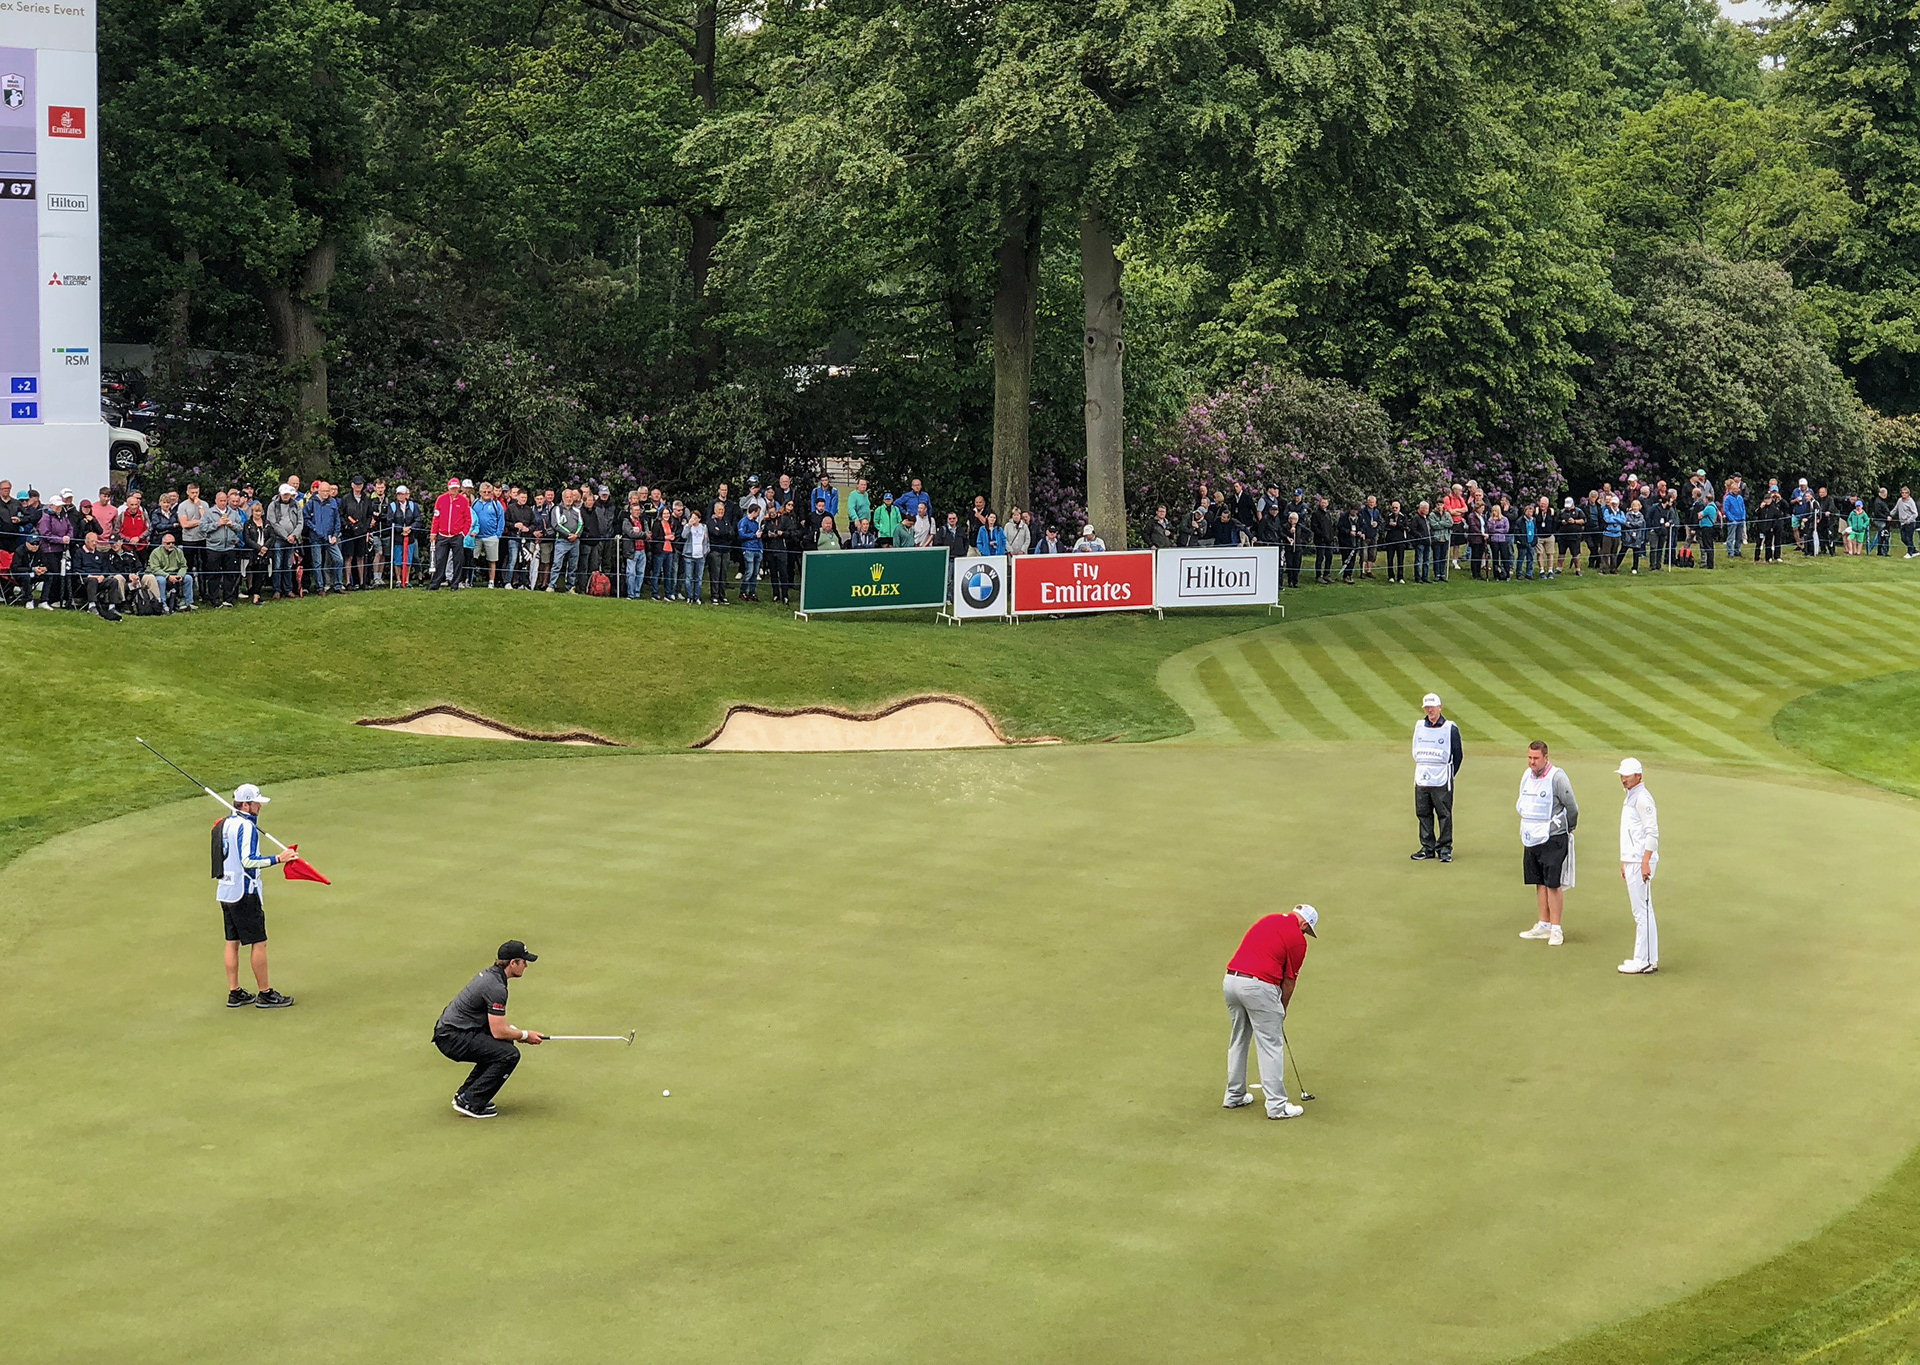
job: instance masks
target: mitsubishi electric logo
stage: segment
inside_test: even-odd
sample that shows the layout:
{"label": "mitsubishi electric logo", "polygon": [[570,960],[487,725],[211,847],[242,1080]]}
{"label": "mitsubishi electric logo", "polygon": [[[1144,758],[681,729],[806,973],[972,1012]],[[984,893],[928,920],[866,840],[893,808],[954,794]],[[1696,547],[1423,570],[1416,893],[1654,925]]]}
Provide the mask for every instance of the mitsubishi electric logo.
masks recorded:
{"label": "mitsubishi electric logo", "polygon": [[63,275],[55,271],[48,282],[48,287],[78,287],[91,286],[94,277],[90,274],[82,274],[70,273]]}

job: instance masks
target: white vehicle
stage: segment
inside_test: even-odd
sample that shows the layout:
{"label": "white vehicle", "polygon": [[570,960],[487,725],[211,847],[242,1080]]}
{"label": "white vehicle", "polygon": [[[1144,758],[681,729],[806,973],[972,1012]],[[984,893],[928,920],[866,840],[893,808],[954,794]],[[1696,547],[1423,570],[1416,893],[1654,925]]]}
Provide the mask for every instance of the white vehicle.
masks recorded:
{"label": "white vehicle", "polygon": [[150,447],[149,438],[142,432],[124,425],[121,414],[114,408],[103,405],[102,420],[109,430],[109,467],[118,474],[133,470],[146,460]]}

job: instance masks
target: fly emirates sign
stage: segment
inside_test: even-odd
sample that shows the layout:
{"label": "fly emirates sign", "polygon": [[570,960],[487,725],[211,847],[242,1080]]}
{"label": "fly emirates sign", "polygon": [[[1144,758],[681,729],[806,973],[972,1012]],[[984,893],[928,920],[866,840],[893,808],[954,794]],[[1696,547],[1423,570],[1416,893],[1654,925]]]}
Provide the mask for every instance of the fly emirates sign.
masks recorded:
{"label": "fly emirates sign", "polygon": [[1154,556],[1151,550],[1078,555],[1023,555],[1014,559],[1013,611],[1017,614],[1050,614],[1129,610],[1150,610],[1154,608]]}

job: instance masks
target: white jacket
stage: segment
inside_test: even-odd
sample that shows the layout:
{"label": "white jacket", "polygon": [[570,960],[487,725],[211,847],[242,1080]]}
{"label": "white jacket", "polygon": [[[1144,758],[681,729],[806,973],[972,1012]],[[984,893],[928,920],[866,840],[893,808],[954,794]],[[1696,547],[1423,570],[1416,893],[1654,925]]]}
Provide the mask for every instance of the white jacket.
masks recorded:
{"label": "white jacket", "polygon": [[1623,862],[1639,862],[1643,853],[1653,853],[1657,858],[1659,850],[1659,835],[1656,804],[1643,781],[1624,795],[1620,826],[1620,855]]}

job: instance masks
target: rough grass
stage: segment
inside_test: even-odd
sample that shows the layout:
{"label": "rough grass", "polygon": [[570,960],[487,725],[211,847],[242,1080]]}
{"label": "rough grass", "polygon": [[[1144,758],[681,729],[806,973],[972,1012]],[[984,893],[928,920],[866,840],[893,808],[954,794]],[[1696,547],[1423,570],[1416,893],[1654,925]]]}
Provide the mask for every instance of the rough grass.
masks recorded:
{"label": "rough grass", "polygon": [[1782,742],[1821,763],[1850,776],[1912,796],[1920,796],[1920,672],[1904,672],[1831,687],[1799,698],[1783,707],[1774,719],[1774,733]]}

